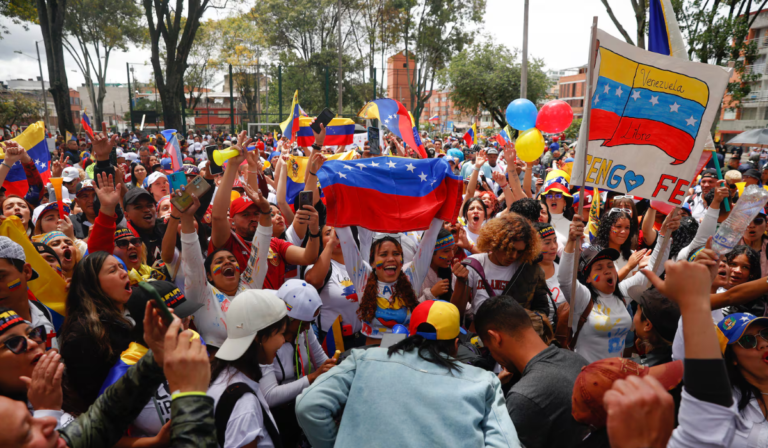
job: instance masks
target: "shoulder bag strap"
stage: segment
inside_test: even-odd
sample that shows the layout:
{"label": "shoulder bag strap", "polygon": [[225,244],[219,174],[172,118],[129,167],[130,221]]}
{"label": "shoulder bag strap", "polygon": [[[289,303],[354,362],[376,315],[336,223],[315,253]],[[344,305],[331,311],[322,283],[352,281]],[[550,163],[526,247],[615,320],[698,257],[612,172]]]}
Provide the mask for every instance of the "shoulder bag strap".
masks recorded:
{"label": "shoulder bag strap", "polygon": [[524,268],[528,263],[522,263],[515,272],[505,288],[502,293],[502,295],[509,295],[510,292],[514,284],[515,284],[517,280],[520,276]]}
{"label": "shoulder bag strap", "polygon": [[570,341],[569,347],[572,351],[575,348],[579,335],[582,329],[588,318],[588,317],[592,310],[594,305],[594,300],[590,299],[589,303],[580,317],[577,324],[577,329]]}
{"label": "shoulder bag strap", "polygon": [[[252,388],[245,383],[241,382],[229,385],[219,399],[215,409],[215,423],[217,439],[219,446],[223,448],[225,441],[225,436],[227,424],[237,402],[242,396],[248,393],[256,395]],[[272,441],[275,448],[282,448],[282,442],[278,431],[271,419],[268,412],[261,403],[257,398],[263,418],[264,426]]]}
{"label": "shoulder bag strap", "polygon": [[471,258],[467,258],[460,263],[469,267],[470,267],[476,271],[480,278],[487,293],[490,298],[495,296],[495,293],[486,279],[483,266],[481,264],[478,260]]}

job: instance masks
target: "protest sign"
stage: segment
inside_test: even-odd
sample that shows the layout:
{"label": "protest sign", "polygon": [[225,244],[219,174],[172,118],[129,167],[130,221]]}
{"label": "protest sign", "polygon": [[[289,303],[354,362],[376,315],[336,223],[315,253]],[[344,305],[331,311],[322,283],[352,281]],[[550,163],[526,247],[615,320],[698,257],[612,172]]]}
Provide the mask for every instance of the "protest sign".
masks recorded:
{"label": "protest sign", "polygon": [[584,179],[588,186],[603,188],[680,206],[693,177],[713,121],[728,82],[728,73],[718,66],[696,63],[652,53],[627,44],[598,29],[597,38],[596,62],[588,74],[591,78],[591,120],[585,120],[580,135],[579,148],[588,148],[586,159],[577,158],[572,184],[579,185]]}

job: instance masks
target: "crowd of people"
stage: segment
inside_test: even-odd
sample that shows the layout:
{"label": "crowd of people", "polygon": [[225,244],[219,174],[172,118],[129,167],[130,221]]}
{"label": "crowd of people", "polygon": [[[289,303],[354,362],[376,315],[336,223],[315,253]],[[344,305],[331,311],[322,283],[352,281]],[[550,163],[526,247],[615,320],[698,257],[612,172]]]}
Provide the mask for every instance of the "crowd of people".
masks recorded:
{"label": "crowd of people", "polygon": [[[323,126],[311,147],[300,147],[278,133],[178,132],[186,184],[175,185],[173,162],[164,136],[127,131],[58,141],[50,163],[51,177],[63,179],[62,193],[44,182],[25,149],[12,140],[3,143],[0,186],[16,162],[22,165],[30,188],[24,197],[0,190],[0,213],[26,237],[0,236],[0,421],[8,422],[0,433],[2,447],[358,447],[362,446],[627,447],[768,447],[768,235],[765,209],[748,225],[739,244],[721,258],[711,249],[711,239],[737,202],[742,185],[764,185],[768,169],[760,160],[727,164],[722,180],[712,168],[699,173],[682,206],[669,213],[631,195],[571,185],[571,173],[577,150],[552,139],[539,160],[523,163],[512,144],[502,140],[467,146],[459,137],[421,137],[428,155],[463,183],[458,214],[454,221],[433,217],[427,228],[385,234],[359,226],[334,227],[326,218],[339,203],[327,199],[317,175],[331,154],[351,152],[348,160],[420,156],[393,133],[385,136],[381,155],[367,146],[326,146]],[[63,321],[32,290],[52,275],[67,283]],[[291,198],[287,188],[298,157],[305,164],[304,191]],[[221,166],[208,159],[211,149],[240,151]],[[32,257],[42,257],[45,269],[33,268]],[[297,197],[309,191],[311,203]]]}

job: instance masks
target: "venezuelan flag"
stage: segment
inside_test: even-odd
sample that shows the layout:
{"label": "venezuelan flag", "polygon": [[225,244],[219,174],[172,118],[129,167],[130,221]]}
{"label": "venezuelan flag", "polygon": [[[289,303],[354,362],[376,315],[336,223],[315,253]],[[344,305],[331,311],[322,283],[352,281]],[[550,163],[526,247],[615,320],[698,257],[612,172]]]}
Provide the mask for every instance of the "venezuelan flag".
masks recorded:
{"label": "venezuelan flag", "polygon": [[[355,124],[353,120],[344,118],[333,118],[326,128],[326,137],[324,143],[325,146],[338,146],[349,145],[353,143]],[[314,132],[310,126],[314,119],[310,117],[301,117],[299,120],[300,126],[297,137],[298,146],[304,147],[308,147],[313,145],[315,141],[314,136]]]}
{"label": "venezuelan flag", "polygon": [[288,137],[290,142],[293,143],[296,139],[297,134],[299,130],[300,107],[298,103],[298,90],[296,90],[293,98],[290,115],[284,122],[280,124],[280,127],[284,136]]}
{"label": "venezuelan flag", "polygon": [[674,159],[673,164],[685,163],[691,153],[709,97],[709,88],[705,83],[695,78],[635,62],[623,56],[601,47],[599,51],[601,61],[598,79],[592,100],[593,105],[590,125],[589,140],[604,140],[602,146],[643,145],[655,146]]}
{"label": "venezuelan flag", "polygon": [[83,128],[91,139],[92,141],[94,138],[94,133],[91,124],[90,120],[85,110],[84,110],[82,114],[82,126]]}
{"label": "venezuelan flag", "polygon": [[649,18],[648,22],[649,28],[648,50],[656,53],[684,59],[688,59],[684,42],[670,0],[649,0]]}
{"label": "venezuelan flag", "polygon": [[23,247],[27,263],[39,274],[38,278],[27,283],[29,288],[37,299],[50,310],[53,318],[53,325],[57,332],[63,321],[65,314],[65,308],[67,293],[67,284],[61,277],[40,255],[29,240],[18,217],[12,215],[7,217],[0,225],[0,235],[8,237]]}
{"label": "venezuelan flag", "polygon": [[120,357],[113,367],[110,370],[100,389],[99,394],[100,395],[109,387],[122,378],[130,367],[136,364],[149,350],[145,347],[135,342],[131,342],[126,350],[121,353]]}
{"label": "venezuelan flag", "polygon": [[423,145],[423,143],[420,137],[418,130],[415,125],[416,121],[409,110],[408,114],[410,118],[413,125],[412,130],[417,152],[426,154],[426,151]]}
{"label": "venezuelan flag", "polygon": [[339,315],[336,319],[327,333],[323,342],[322,346],[328,356],[333,357],[336,351],[344,352],[345,351],[344,347],[343,336],[341,325],[341,316]]}
{"label": "venezuelan flag", "polygon": [[463,139],[466,143],[469,147],[470,146],[477,143],[477,135],[476,124],[473,124],[471,128],[464,134]]}
{"label": "venezuelan flag", "polygon": [[326,161],[317,174],[327,200],[327,224],[334,226],[359,225],[374,231],[387,232],[396,232],[428,229],[433,217],[454,223],[461,205],[462,180],[451,172],[449,164],[441,159],[415,159],[396,157],[379,157],[350,161]]}
{"label": "venezuelan flag", "polygon": [[[289,204],[293,204],[295,198],[299,192],[305,190],[305,182],[306,166],[309,158],[301,156],[291,156],[287,164],[288,170],[287,174],[286,195],[286,199]],[[354,150],[336,154],[327,157],[326,161],[335,160],[352,160],[355,154]]]}
{"label": "venezuelan flag", "polygon": [[[43,122],[39,121],[29,126],[18,136],[10,141],[16,142],[25,149],[34,162],[44,184],[47,183],[50,176],[50,171],[49,166],[50,156],[45,135],[45,127]],[[9,172],[3,184],[7,191],[7,195],[14,194],[23,198],[29,190],[29,187],[24,169],[18,161]],[[4,150],[0,154],[0,158],[4,159]],[[5,146],[1,142],[0,146]]]}
{"label": "venezuelan flag", "polygon": [[414,136],[414,129],[415,125],[412,118],[407,110],[400,102],[387,98],[374,100],[368,103],[361,110],[358,114],[359,117],[369,119],[380,119],[383,124],[392,132],[403,140],[408,146],[417,151],[422,159],[426,159],[427,155],[423,145],[418,144]]}

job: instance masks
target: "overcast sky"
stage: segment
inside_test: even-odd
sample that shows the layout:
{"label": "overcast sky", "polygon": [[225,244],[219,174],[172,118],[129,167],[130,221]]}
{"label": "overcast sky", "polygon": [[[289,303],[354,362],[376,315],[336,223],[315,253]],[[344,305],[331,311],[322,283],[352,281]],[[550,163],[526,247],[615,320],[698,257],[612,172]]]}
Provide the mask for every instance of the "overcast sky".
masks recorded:
{"label": "overcast sky", "polygon": [[[586,64],[587,48],[592,17],[598,15],[598,26],[617,37],[622,38],[608,16],[600,0],[530,0],[529,25],[529,56],[543,58],[548,68],[555,69],[570,68]],[[0,41],[0,80],[36,78],[39,74],[37,60],[13,52],[18,50],[35,58],[35,41],[43,39],[38,25],[32,25],[28,31],[6,19],[0,18],[12,33]],[[523,0],[488,0],[483,33],[498,43],[522,49],[523,33]],[[147,81],[151,72],[149,48],[139,48],[125,52],[113,52],[110,60],[107,83],[121,83],[126,81],[126,62],[135,63],[136,76],[139,81]],[[636,31],[633,12],[629,0],[611,0],[611,6],[627,31],[634,38]],[[69,85],[73,88],[82,85],[84,79],[73,59],[65,52]],[[206,18],[226,17],[228,12],[211,10],[206,14]],[[47,69],[43,45],[40,41],[44,78],[48,79]]]}

